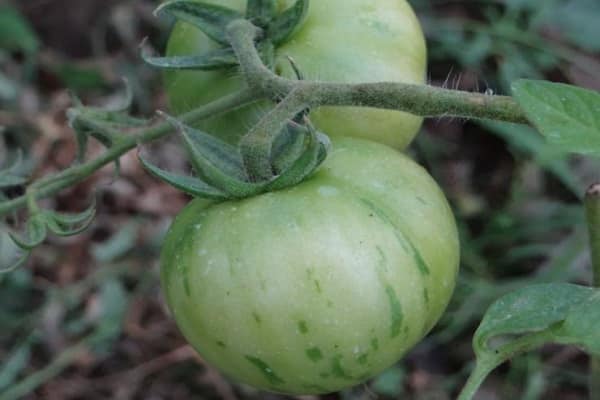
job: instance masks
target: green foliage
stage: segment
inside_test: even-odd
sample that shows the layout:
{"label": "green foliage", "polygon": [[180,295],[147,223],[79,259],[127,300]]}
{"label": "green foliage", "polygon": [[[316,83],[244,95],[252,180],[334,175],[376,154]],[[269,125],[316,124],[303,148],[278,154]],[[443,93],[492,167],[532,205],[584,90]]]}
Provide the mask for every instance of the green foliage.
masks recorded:
{"label": "green foliage", "polygon": [[600,93],[568,85],[539,81],[521,80],[513,84],[513,93],[516,99],[526,112],[530,119],[544,136],[561,151],[600,156]]}
{"label": "green foliage", "polygon": [[[536,336],[546,333],[544,342],[551,342],[572,344],[584,347],[590,352],[600,354],[600,326],[600,319],[596,317],[600,309],[600,291],[587,287],[554,283],[527,287],[511,293],[496,301],[487,311],[474,337],[474,348],[478,357],[498,357],[498,353],[505,357],[506,349],[511,348],[515,341],[524,341],[529,335]],[[497,341],[504,338],[499,345],[494,345],[491,341]]]}

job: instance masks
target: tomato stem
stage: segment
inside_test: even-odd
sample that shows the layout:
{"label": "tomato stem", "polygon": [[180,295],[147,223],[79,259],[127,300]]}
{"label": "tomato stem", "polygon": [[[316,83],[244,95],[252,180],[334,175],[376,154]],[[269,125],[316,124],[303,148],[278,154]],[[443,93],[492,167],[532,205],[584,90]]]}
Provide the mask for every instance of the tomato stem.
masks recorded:
{"label": "tomato stem", "polygon": [[[167,135],[174,130],[173,126],[167,122],[163,122],[154,126],[142,129],[133,135],[127,136],[121,141],[109,149],[99,157],[82,164],[76,165],[60,172],[37,181],[31,184],[28,189],[34,188],[36,199],[46,198],[64,189],[74,185],[84,180],[103,167],[118,159],[124,154],[137,147],[138,144],[151,142]],[[257,96],[249,90],[243,90],[215,101],[181,116],[179,120],[189,124],[193,123],[257,100]],[[0,217],[5,216],[25,206],[29,198],[26,194],[8,201],[0,203]],[[83,124],[90,122],[85,115],[77,116],[77,122]]]}
{"label": "tomato stem", "polygon": [[256,48],[254,40],[259,31],[247,20],[236,20],[228,26],[227,33],[232,46],[240,62],[242,71],[248,85],[257,92],[276,101],[293,93],[304,98],[311,107],[325,106],[352,106],[371,107],[402,111],[424,117],[436,117],[440,116],[496,120],[517,123],[528,123],[528,119],[519,105],[510,97],[468,92],[423,85],[389,82],[350,84],[291,80],[278,76],[264,65]]}
{"label": "tomato stem", "polygon": [[[592,283],[594,287],[600,287],[600,183],[596,183],[589,188],[585,197],[585,202],[586,216],[589,233],[592,267]],[[590,368],[589,387],[591,400],[600,400],[600,357],[592,356],[590,363]]]}

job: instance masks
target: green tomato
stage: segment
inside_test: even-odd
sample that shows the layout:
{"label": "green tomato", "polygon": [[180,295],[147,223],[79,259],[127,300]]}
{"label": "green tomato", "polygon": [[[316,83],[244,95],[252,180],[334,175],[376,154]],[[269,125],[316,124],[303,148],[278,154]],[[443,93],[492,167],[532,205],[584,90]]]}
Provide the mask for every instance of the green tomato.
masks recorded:
{"label": "green tomato", "polygon": [[[316,0],[311,2],[306,21],[292,39],[276,50],[276,72],[283,76],[295,79],[294,73],[286,56],[291,56],[304,74],[305,79],[349,83],[388,81],[423,84],[426,71],[426,49],[422,30],[409,4],[404,0]],[[320,130],[332,136],[347,136],[367,138],[400,149],[406,148],[420,127],[422,119],[404,112],[352,107],[322,107],[313,111],[311,115],[312,120]],[[166,85],[172,108],[179,113],[207,103],[241,88],[244,82],[237,69],[207,72],[185,71],[171,71],[166,74]],[[271,107],[270,103],[262,102],[213,119],[199,127],[231,142],[235,142]],[[192,25],[185,23],[178,23],[172,32],[167,51],[167,56],[198,54],[217,47],[215,43]],[[215,3],[241,10],[245,9],[246,0],[207,0],[208,3]],[[280,11],[291,5],[296,0],[278,0]]]}
{"label": "green tomato", "polygon": [[177,216],[166,238],[161,258],[161,279],[167,302],[182,333],[204,359],[232,378],[261,389],[290,394],[327,393],[357,384],[389,367],[427,334],[445,310],[455,285],[459,259],[459,245],[454,218],[443,193],[425,170],[406,156],[384,145],[353,138],[334,139],[332,153],[315,175],[295,187],[242,200],[214,203],[195,199]]}

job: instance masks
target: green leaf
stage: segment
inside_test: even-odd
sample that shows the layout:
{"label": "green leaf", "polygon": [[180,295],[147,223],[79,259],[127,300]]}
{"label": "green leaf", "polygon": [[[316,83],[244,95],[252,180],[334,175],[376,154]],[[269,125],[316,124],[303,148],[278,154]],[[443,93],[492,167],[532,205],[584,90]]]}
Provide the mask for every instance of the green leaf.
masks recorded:
{"label": "green leaf", "polygon": [[513,93],[516,99],[525,111],[529,119],[552,144],[562,151],[600,156],[600,93],[568,85],[543,81],[521,80],[513,83]]}
{"label": "green leaf", "polygon": [[473,345],[478,358],[487,355],[492,355],[500,353],[514,341],[528,335],[543,332],[548,332],[549,340],[558,343],[579,345],[595,352],[599,350],[600,336],[600,318],[590,322],[585,320],[598,316],[598,311],[592,308],[600,309],[600,291],[587,287],[570,284],[552,283],[530,286],[511,293],[496,301],[487,311],[481,323],[474,336]]}
{"label": "green leaf", "polygon": [[247,9],[246,18],[252,22],[256,26],[263,28],[267,27],[270,22],[274,17],[276,13],[276,5],[274,0],[247,0]]}
{"label": "green leaf", "polygon": [[191,156],[191,163],[197,168],[199,173],[201,170],[201,163],[197,164],[196,155],[202,159],[206,159],[227,174],[242,180],[247,178],[244,169],[242,158],[237,148],[226,143],[220,140],[215,137],[186,125],[173,117],[163,114],[169,123],[176,127],[183,137],[187,148]]}
{"label": "green leaf", "polygon": [[198,178],[189,176],[174,174],[159,168],[150,163],[140,155],[137,156],[143,166],[149,173],[157,178],[166,182],[172,186],[192,196],[218,200],[222,200],[227,199],[228,196],[223,192],[207,184]]}
{"label": "green leaf", "polygon": [[404,393],[403,384],[405,379],[406,373],[400,366],[393,366],[385,371],[375,378],[371,386],[371,388],[377,393],[386,396],[397,398]]}
{"label": "green leaf", "polygon": [[28,22],[19,12],[16,8],[8,5],[2,5],[0,8],[0,48],[6,49],[10,51],[20,50],[28,54],[35,53],[39,47],[39,41],[31,26]]}
{"label": "green leaf", "polygon": [[238,65],[238,61],[232,47],[218,49],[196,56],[184,56],[162,57],[150,57],[142,56],[145,62],[157,68],[185,70],[213,70]]}
{"label": "green leaf", "polygon": [[596,290],[586,300],[575,306],[570,310],[564,322],[556,333],[559,338],[560,343],[566,344],[570,344],[583,347],[589,352],[596,355],[600,355],[600,290]]}
{"label": "green leaf", "polygon": [[24,237],[20,237],[10,232],[10,236],[14,243],[23,250],[29,251],[38,246],[47,238],[47,223],[46,216],[40,212],[39,214],[33,215],[27,223]]}
{"label": "green leaf", "polygon": [[99,303],[101,310],[100,320],[96,321],[96,328],[93,338],[93,346],[95,351],[104,352],[109,351],[113,344],[114,340],[116,340],[122,332],[123,322],[129,302],[126,290],[121,282],[117,279],[110,279],[102,283],[100,290]]}
{"label": "green leaf", "polygon": [[115,261],[124,256],[130,251],[136,248],[139,228],[139,224],[134,220],[119,229],[117,233],[110,237],[110,239],[104,242],[97,244],[92,247],[92,256],[98,261],[102,263],[106,263]]}
{"label": "green leaf", "polygon": [[324,160],[327,154],[327,144],[322,141],[325,135],[318,136],[316,131],[309,127],[306,136],[306,149],[302,155],[290,166],[283,171],[282,174],[272,181],[267,187],[268,190],[278,190],[298,184],[313,173],[316,169]]}
{"label": "green leaf", "polygon": [[307,16],[309,7],[309,0],[297,0],[293,5],[278,16],[269,27],[268,32],[268,36],[275,45],[280,45],[290,38],[301,26]]}
{"label": "green leaf", "polygon": [[86,67],[74,65],[73,63],[67,62],[53,65],[51,67],[52,72],[60,79],[64,86],[74,91],[80,91],[106,88],[107,83],[99,67]]}
{"label": "green leaf", "polygon": [[244,15],[237,11],[221,6],[197,1],[183,0],[174,0],[165,3],[158,7],[155,12],[157,14],[165,12],[180,20],[185,21],[197,27],[201,30],[208,36],[217,42],[225,45],[229,45],[226,35],[226,27],[233,21],[239,19],[243,19]]}

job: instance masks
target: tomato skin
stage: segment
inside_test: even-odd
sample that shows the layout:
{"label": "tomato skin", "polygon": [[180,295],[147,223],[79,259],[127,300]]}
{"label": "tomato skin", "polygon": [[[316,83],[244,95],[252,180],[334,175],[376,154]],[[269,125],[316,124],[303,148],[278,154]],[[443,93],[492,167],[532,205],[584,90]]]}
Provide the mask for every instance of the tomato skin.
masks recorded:
{"label": "tomato skin", "polygon": [[[291,56],[299,66],[306,79],[350,83],[388,81],[423,84],[426,71],[426,48],[420,25],[408,3],[404,0],[320,0],[311,2],[307,19],[293,38],[276,50],[276,72],[289,78],[296,79],[286,56]],[[401,149],[408,145],[420,127],[422,119],[412,115],[395,111],[350,107],[323,107],[313,111],[311,118],[318,128],[331,136],[343,136],[362,137]],[[166,85],[172,108],[179,114],[240,89],[244,83],[237,69],[208,72],[186,71],[171,71],[166,73]],[[201,125],[202,128],[235,143],[271,104],[265,102],[260,103],[217,118]],[[178,23],[172,32],[167,49],[167,56],[195,54],[214,48],[218,46],[197,29],[187,23]],[[246,0],[210,0],[209,3],[218,3],[232,8],[245,9]],[[278,1],[281,10],[292,4],[293,0]]]}
{"label": "tomato skin", "polygon": [[407,157],[386,146],[358,139],[343,138],[334,140],[332,153],[314,176],[295,187],[242,200],[217,203],[195,199],[177,216],[166,238],[161,257],[161,279],[167,302],[183,334],[204,358],[232,378],[262,389],[289,394],[311,394],[331,392],[360,383],[391,365],[417,343],[434,325],[446,307],[455,285],[459,256],[459,245],[454,218],[442,192],[427,172]]}

